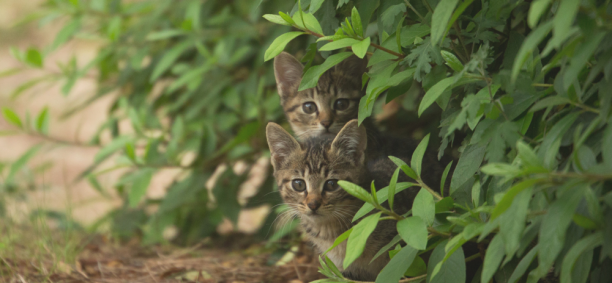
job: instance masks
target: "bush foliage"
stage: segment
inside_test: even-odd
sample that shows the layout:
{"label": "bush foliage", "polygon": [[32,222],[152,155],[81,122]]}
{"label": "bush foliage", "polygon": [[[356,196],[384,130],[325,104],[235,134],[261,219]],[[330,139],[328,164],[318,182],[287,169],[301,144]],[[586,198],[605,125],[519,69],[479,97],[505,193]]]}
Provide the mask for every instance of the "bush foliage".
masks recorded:
{"label": "bush foliage", "polygon": [[[484,258],[473,282],[534,282],[553,273],[564,282],[609,282],[612,264],[612,226],[612,92],[612,13],[608,1],[432,0],[306,0],[293,4],[286,1],[145,1],[124,3],[116,0],[49,1],[44,22],[61,17],[68,21],[51,46],[41,52],[34,48],[13,52],[17,58],[34,67],[43,67],[45,55],[75,36],[100,39],[106,43],[94,60],[81,67],[74,60],[62,65],[63,89],[67,95],[75,81],[94,69],[101,87],[89,102],[115,91],[119,92],[110,111],[111,118],[98,131],[112,134],[112,142],[101,143],[98,135],[90,142],[102,146],[93,165],[82,175],[96,187],[96,176],[108,170],[97,166],[108,158],[115,157],[116,167],[130,169],[115,186],[125,205],[109,217],[117,234],[127,236],[138,230],[149,243],[161,241],[161,231],[170,224],[179,227],[181,240],[189,243],[212,233],[225,216],[236,223],[239,209],[279,199],[263,196],[274,188],[270,177],[247,205],[238,204],[235,194],[245,177],[227,169],[219,178],[211,200],[204,184],[218,165],[243,160],[250,164],[268,154],[262,128],[266,121],[283,119],[269,61],[285,49],[299,50],[306,67],[300,90],[315,86],[321,74],[350,55],[368,56],[370,69],[363,77],[366,94],[359,103],[359,121],[380,111],[380,106],[394,100],[406,110],[396,115],[402,128],[416,121],[432,132],[422,140],[409,165],[395,159],[399,174],[411,175],[418,183],[396,183],[371,193],[350,183],[342,183],[343,189],[367,202],[358,214],[362,216],[377,208],[381,213],[372,214],[337,239],[337,244],[347,239],[349,247],[343,266],[347,266],[364,251],[365,234],[379,221],[397,221],[398,236],[388,246],[392,259],[376,282],[396,282],[404,275],[429,282],[466,282],[466,261]],[[445,196],[440,188],[430,188],[420,180],[422,155],[428,145],[441,158],[459,152],[454,171],[444,175],[442,183],[450,183],[450,196]],[[153,174],[161,168],[180,168],[185,173],[173,183],[164,199],[146,199],[144,195]],[[409,186],[421,187],[410,215],[399,215],[378,205]],[[23,131],[46,133],[47,113],[25,122],[9,109],[3,109],[5,118]],[[320,282],[349,282],[327,258],[321,257],[321,272],[329,277]],[[10,168],[6,184],[32,154],[27,154]],[[464,254],[463,245],[476,242],[483,254]],[[134,131],[122,131],[117,123],[129,120]],[[419,255],[433,250],[427,264]],[[150,215],[145,209],[151,205],[159,209]],[[162,93],[151,92],[159,84]]]}

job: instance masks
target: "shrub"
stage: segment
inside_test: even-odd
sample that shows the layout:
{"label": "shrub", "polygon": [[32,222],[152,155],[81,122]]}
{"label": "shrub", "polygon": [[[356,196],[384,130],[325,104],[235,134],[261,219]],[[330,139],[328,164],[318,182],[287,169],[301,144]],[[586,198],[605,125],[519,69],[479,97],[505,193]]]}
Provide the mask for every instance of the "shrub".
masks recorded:
{"label": "shrub", "polygon": [[[273,178],[268,174],[257,195],[250,198],[246,204],[240,204],[236,198],[239,187],[247,177],[246,173],[238,175],[229,169],[218,177],[211,199],[205,184],[220,165],[244,161],[248,170],[260,158],[269,156],[264,130],[267,121],[281,119],[282,113],[271,64],[264,63],[264,52],[274,38],[291,28],[268,23],[261,15],[281,9],[289,9],[294,4],[283,1],[202,1],[198,0],[180,1],[169,0],[141,1],[96,0],[86,1],[60,0],[47,2],[30,19],[39,19],[40,24],[55,22],[63,25],[51,45],[42,49],[12,50],[14,56],[28,66],[40,69],[54,63],[44,59],[49,54],[72,40],[92,40],[100,46],[94,59],[81,64],[74,58],[66,62],[58,62],[62,74],[51,72],[21,86],[12,93],[15,98],[41,81],[59,83],[64,95],[82,95],[84,103],[61,115],[72,115],[98,99],[112,97],[109,118],[87,144],[101,147],[93,163],[80,175],[95,188],[103,192],[97,177],[112,170],[126,170],[114,187],[124,201],[121,208],[102,218],[97,225],[110,223],[113,234],[125,238],[142,234],[145,243],[163,242],[162,231],[172,225],[178,227],[178,243],[189,244],[214,234],[218,225],[226,218],[236,224],[240,209],[280,203],[278,194],[269,194],[273,189]],[[49,141],[71,146],[72,141],[49,136],[49,110],[44,110],[31,120],[4,106],[3,117],[21,132],[44,137]],[[145,194],[153,176],[162,169],[177,169],[182,171],[168,188],[164,198],[148,199]],[[37,146],[4,169],[3,187],[13,187],[20,178],[15,178],[41,147]],[[71,93],[72,85],[85,75],[97,79],[98,87],[95,93]],[[276,215],[271,213],[260,236],[265,236]],[[305,41],[293,43],[295,50],[305,50]],[[15,71],[9,70],[2,75],[14,75]]]}
{"label": "shrub", "polygon": [[[290,14],[264,15],[271,22],[292,26],[297,30],[280,35],[265,52],[267,60],[278,54],[294,37],[302,35],[317,38],[317,49],[326,59],[323,64],[310,67],[304,74],[300,89],[312,87],[323,72],[351,53],[363,57],[370,53],[370,71],[362,77],[367,90],[359,105],[359,121],[371,116],[380,95],[386,96],[386,103],[407,92],[410,83],[419,83],[426,92],[423,97],[405,95],[403,99],[418,105],[418,115],[439,111],[439,158],[446,153],[449,146],[456,145],[461,153],[450,181],[450,196],[444,196],[440,188],[430,188],[421,181],[421,161],[430,136],[425,137],[413,155],[410,166],[397,159],[393,159],[401,170],[418,183],[396,183],[397,173],[388,187],[371,195],[362,188],[347,182],[340,184],[346,191],[367,202],[354,220],[374,209],[382,211],[369,216],[353,227],[352,231],[372,231],[368,227],[383,219],[396,220],[399,236],[379,252],[395,247],[390,253],[394,256],[375,282],[397,282],[404,274],[424,278],[429,282],[466,282],[465,262],[482,257],[479,253],[465,256],[462,247],[470,241],[487,248],[476,279],[482,282],[514,282],[526,276],[529,283],[549,275],[551,268],[565,282],[604,282],[611,267],[612,250],[605,239],[611,239],[612,119],[609,114],[612,101],[610,72],[612,36],[610,22],[611,11],[604,1],[476,1],[469,0],[411,1],[376,0],[372,1],[310,1],[298,2]],[[379,205],[386,200],[376,196],[384,190],[391,198],[400,187],[421,186],[410,215],[399,215]],[[354,233],[349,230],[335,241],[349,240],[343,267],[347,266],[363,252],[363,233]],[[348,282],[328,258],[321,258],[321,272],[330,277],[319,282]],[[340,15],[341,26],[332,32],[322,29],[336,23],[324,15]],[[417,256],[433,249],[427,265]],[[334,56],[324,53],[338,49]],[[402,239],[407,245],[398,245]]]}

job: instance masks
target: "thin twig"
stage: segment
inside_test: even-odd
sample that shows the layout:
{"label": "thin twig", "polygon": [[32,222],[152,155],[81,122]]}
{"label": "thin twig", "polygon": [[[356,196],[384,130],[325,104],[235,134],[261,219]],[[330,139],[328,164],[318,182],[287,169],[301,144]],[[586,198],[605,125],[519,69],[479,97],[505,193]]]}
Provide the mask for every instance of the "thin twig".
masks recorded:
{"label": "thin twig", "polygon": [[[402,59],[405,58],[405,55],[399,53],[388,49],[379,45],[374,43],[370,43],[370,46],[375,47],[373,48],[379,49],[383,51],[398,57]],[[303,30],[307,33],[315,36],[320,38],[325,36],[318,33],[308,30]]]}
{"label": "thin twig", "polygon": [[408,6],[421,20],[421,22],[427,25],[428,25],[425,21],[424,17],[410,4],[408,0],[404,0],[404,1],[407,7]]}

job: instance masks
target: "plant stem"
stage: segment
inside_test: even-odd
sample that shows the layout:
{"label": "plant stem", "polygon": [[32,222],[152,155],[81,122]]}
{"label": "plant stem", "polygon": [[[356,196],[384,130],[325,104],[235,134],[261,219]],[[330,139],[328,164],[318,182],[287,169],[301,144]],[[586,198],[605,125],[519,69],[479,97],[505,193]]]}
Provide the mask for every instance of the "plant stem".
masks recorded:
{"label": "plant stem", "polygon": [[408,6],[421,20],[421,22],[427,25],[423,16],[410,4],[408,0],[404,0],[404,1],[407,7]]}
{"label": "plant stem", "polygon": [[440,200],[444,198],[441,196],[427,185],[419,178],[417,181],[421,187],[425,189],[429,192],[438,200]]}
{"label": "plant stem", "polygon": [[573,101],[569,103],[575,106],[579,107],[587,111],[592,112],[598,114],[601,112],[599,110],[583,104],[577,102],[573,102]]}
{"label": "plant stem", "polygon": [[464,43],[464,41],[463,37],[461,33],[461,31],[456,21],[454,24],[453,22],[453,27],[457,33],[458,38],[460,43],[463,48],[464,52],[467,57],[467,60],[471,59],[470,58],[470,54],[469,56],[468,51]]}
{"label": "plant stem", "polygon": [[[379,45],[374,43],[370,43],[370,46],[375,47],[373,48],[379,49],[383,51],[393,55],[396,56],[401,59],[405,58],[405,55],[399,53],[388,49]],[[305,31],[307,33],[320,38],[325,36],[318,33],[308,30],[302,30]]]}
{"label": "plant stem", "polygon": [[533,83],[532,86],[539,87],[551,87],[554,85],[552,84],[537,83]]}
{"label": "plant stem", "polygon": [[469,262],[476,259],[480,258],[480,254],[478,253],[476,254],[475,254],[466,258],[465,257],[465,262]]}

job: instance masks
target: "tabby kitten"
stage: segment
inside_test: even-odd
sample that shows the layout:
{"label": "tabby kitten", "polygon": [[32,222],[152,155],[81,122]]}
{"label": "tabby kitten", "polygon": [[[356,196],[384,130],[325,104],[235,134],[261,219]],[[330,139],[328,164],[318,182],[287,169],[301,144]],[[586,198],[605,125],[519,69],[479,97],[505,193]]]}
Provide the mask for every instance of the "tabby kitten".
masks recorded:
{"label": "tabby kitten", "polygon": [[[311,137],[299,142],[277,124],[269,122],[266,132],[274,173],[282,198],[296,216],[300,218],[302,231],[307,239],[312,242],[317,250],[321,253],[327,250],[337,237],[352,226],[352,218],[362,205],[362,201],[352,196],[339,187],[338,180],[345,180],[367,188],[373,180],[380,182],[388,182],[388,176],[379,177],[377,171],[369,168],[365,161],[367,142],[366,128],[358,126],[357,120],[352,120],[345,125],[334,138],[327,135]],[[373,262],[369,263],[374,255],[397,234],[394,221],[381,221],[368,239],[364,253],[343,272],[346,277],[356,280],[374,280],[389,260],[388,254],[384,253]],[[418,190],[414,188],[405,190],[396,196],[395,210],[401,214],[408,211]],[[330,251],[327,256],[341,269],[346,249],[346,242]],[[388,168],[382,168],[381,172],[387,172]],[[379,183],[377,187],[381,188],[385,183]]]}
{"label": "tabby kitten", "polygon": [[[339,132],[347,122],[358,118],[358,107],[360,99],[366,94],[362,88],[362,75],[366,72],[367,60],[359,58],[353,55],[324,73],[320,78],[316,87],[304,90],[298,91],[303,73],[303,66],[296,58],[285,52],[281,52],[274,60],[274,68],[278,91],[285,114],[294,132],[299,140],[321,136],[333,136]],[[396,167],[387,157],[395,156],[409,163],[418,143],[408,138],[399,138],[379,132],[371,120],[369,117],[362,124],[367,128],[367,140],[366,159],[368,163],[377,162],[368,166],[385,173],[389,180]],[[423,161],[423,180],[432,188],[439,188],[441,176],[444,168],[433,153],[427,153]]]}
{"label": "tabby kitten", "polygon": [[320,78],[316,87],[304,90],[298,91],[303,73],[303,66],[296,58],[286,52],[282,52],[274,60],[274,69],[278,92],[281,99],[281,104],[294,132],[299,139],[323,135],[328,135],[332,136],[338,133],[347,122],[357,118],[359,101],[365,93],[362,89],[362,74],[366,71],[367,61],[353,55],[324,73]]}

